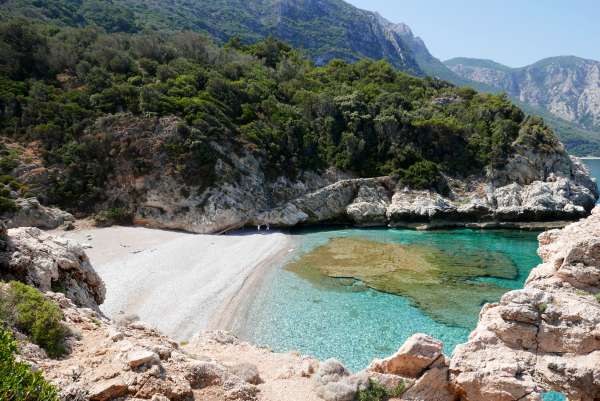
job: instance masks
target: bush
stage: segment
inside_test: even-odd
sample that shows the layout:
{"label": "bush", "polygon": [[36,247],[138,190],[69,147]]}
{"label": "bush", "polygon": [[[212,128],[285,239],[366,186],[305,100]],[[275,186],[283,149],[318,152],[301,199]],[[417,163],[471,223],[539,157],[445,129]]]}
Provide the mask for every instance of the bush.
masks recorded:
{"label": "bush", "polygon": [[50,384],[46,382],[40,372],[32,372],[28,365],[16,361],[14,355],[17,350],[17,345],[9,332],[0,327],[0,399],[6,401],[58,401],[57,390]]}
{"label": "bush", "polygon": [[399,397],[404,393],[405,389],[405,384],[403,381],[399,383],[397,387],[391,391],[386,389],[385,387],[376,381],[369,379],[369,383],[366,389],[358,391],[357,397],[358,401],[382,401],[386,400],[390,398]]}
{"label": "bush", "polygon": [[124,208],[110,208],[95,215],[94,218],[95,224],[100,227],[106,227],[111,226],[116,224],[123,225],[128,225],[132,224],[133,218],[131,212]]}
{"label": "bush", "polygon": [[43,348],[49,356],[56,357],[63,355],[65,351],[64,341],[66,330],[62,323],[63,316],[58,306],[44,297],[42,293],[31,287],[19,282],[11,282],[7,288],[0,293],[0,319],[29,336],[32,342]]}
{"label": "bush", "polygon": [[415,163],[407,169],[400,171],[401,179],[403,183],[413,189],[437,189],[442,191],[444,186],[442,177],[436,163],[427,160],[423,160]]}

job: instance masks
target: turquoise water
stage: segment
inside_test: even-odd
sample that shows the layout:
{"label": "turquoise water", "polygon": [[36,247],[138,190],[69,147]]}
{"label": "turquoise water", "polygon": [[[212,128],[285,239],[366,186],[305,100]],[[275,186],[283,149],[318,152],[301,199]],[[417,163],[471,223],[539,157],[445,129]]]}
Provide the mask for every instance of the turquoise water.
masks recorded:
{"label": "turquoise water", "polygon": [[[238,330],[241,336],[256,343],[269,346],[276,351],[296,350],[322,359],[336,357],[353,370],[363,369],[373,358],[391,355],[411,335],[419,331],[443,340],[446,354],[451,354],[457,344],[465,342],[476,323],[477,316],[468,317],[468,323],[453,326],[437,321],[413,305],[410,299],[367,289],[358,282],[353,285],[336,287],[316,285],[283,268],[273,271],[249,307],[246,326]],[[510,261],[516,269],[514,277],[507,279],[485,277],[478,280],[494,283],[508,290],[522,287],[523,283],[531,269],[538,264],[536,233],[515,231],[497,231],[459,230],[422,232],[406,230],[380,229],[350,229],[340,230],[300,231],[294,234],[300,246],[289,257],[295,258],[336,237],[356,237],[386,243],[431,245],[450,255],[466,255],[468,261],[471,256],[473,263],[482,264],[482,255],[489,255],[491,260],[496,260],[499,256]],[[439,299],[441,306],[449,299]]]}

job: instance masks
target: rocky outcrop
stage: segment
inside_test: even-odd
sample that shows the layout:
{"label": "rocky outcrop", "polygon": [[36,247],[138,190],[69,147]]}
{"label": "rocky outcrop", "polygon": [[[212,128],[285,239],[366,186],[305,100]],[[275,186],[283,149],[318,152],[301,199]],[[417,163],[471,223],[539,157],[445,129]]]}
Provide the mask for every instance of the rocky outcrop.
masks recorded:
{"label": "rocky outcrop", "polygon": [[[514,151],[503,167],[470,177],[445,177],[448,189],[444,194],[410,189],[395,177],[359,178],[332,168],[322,171],[302,171],[294,176],[266,174],[261,157],[229,144],[212,142],[208,144],[215,163],[186,173],[164,144],[182,141],[181,120],[176,117],[153,118],[119,114],[100,118],[88,133],[111,137],[111,171],[106,180],[101,199],[97,203],[84,205],[96,212],[118,209],[130,216],[135,224],[200,233],[219,233],[247,226],[267,225],[281,227],[291,227],[299,225],[340,223],[361,226],[382,226],[422,228],[464,226],[495,227],[507,224],[518,226],[523,223],[571,220],[585,216],[593,207],[598,195],[597,188],[583,165],[576,159],[571,159],[558,142],[545,150],[514,143]],[[31,176],[17,174],[16,178],[26,183],[31,182]],[[61,214],[51,221],[69,218]],[[132,161],[131,151],[138,156]]]}
{"label": "rocky outcrop", "polygon": [[83,247],[77,242],[49,235],[36,228],[19,228],[8,230],[8,237],[5,250],[0,254],[0,278],[4,280],[19,280],[35,287],[44,292],[54,290],[63,292],[78,305],[95,308],[104,301],[105,293],[105,287],[103,282],[91,265]]}
{"label": "rocky outcrop", "polygon": [[503,296],[499,303],[487,305],[481,311],[479,324],[467,343],[457,347],[450,363],[450,375],[457,392],[467,401],[496,401],[537,400],[544,391],[555,391],[563,393],[571,400],[590,401],[600,401],[600,244],[600,208],[596,208],[590,218],[568,226],[563,230],[548,231],[540,235],[539,253],[543,260],[542,264],[532,271],[523,290],[509,292]]}
{"label": "rocky outcrop", "polygon": [[48,207],[43,205],[35,198],[20,198],[15,201],[17,208],[16,212],[11,212],[6,218],[8,228],[27,227],[36,227],[44,229],[54,229],[66,223],[72,222],[76,219],[71,214],[56,208]]}

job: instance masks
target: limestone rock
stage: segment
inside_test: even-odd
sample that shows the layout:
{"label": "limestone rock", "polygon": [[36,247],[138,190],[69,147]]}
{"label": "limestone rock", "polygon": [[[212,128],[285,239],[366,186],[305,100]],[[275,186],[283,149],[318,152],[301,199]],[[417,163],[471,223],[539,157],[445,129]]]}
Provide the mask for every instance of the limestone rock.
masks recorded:
{"label": "limestone rock", "polygon": [[49,207],[41,205],[39,201],[35,198],[20,198],[15,201],[18,208],[17,212],[12,213],[8,218],[7,224],[8,228],[29,227],[36,227],[46,229],[54,229],[68,222],[72,223],[75,219],[71,214],[56,208]]}
{"label": "limestone rock", "polygon": [[450,363],[450,375],[453,386],[469,401],[499,401],[538,400],[543,391],[556,391],[565,394],[570,400],[597,401],[600,393],[600,328],[600,304],[594,295],[600,293],[598,270],[600,263],[600,208],[596,208],[590,217],[568,226],[562,230],[554,230],[541,234],[539,251],[544,263],[532,270],[524,289],[509,292],[502,297],[499,303],[487,305],[481,311],[479,323],[471,335],[468,342],[457,347]]}
{"label": "limestone rock", "polygon": [[127,386],[121,378],[117,377],[112,379],[100,382],[92,386],[89,391],[89,401],[108,401],[123,396],[127,394]]}
{"label": "limestone rock", "polygon": [[415,334],[407,340],[397,353],[387,358],[374,360],[367,370],[382,373],[398,375],[412,378],[416,378],[427,368],[442,356],[443,343],[429,336],[422,334]]}
{"label": "limestone rock", "polygon": [[126,359],[128,364],[131,368],[136,368],[142,365],[155,363],[159,361],[158,355],[151,351],[142,349],[137,349],[129,352]]}
{"label": "limestone rock", "polygon": [[7,279],[15,279],[33,286],[44,292],[59,288],[71,299],[80,305],[95,308],[103,302],[106,290],[102,280],[92,267],[82,246],[76,242],[51,236],[36,228],[19,228],[8,230],[8,241],[6,255],[7,262],[0,273],[0,277]]}

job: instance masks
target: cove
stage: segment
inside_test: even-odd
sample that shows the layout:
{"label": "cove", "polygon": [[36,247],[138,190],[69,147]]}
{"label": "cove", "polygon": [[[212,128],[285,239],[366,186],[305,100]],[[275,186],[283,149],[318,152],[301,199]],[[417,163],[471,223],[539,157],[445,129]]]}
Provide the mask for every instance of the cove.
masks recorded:
{"label": "cove", "polygon": [[[388,229],[337,229],[333,230],[300,230],[293,232],[297,246],[283,265],[269,273],[248,306],[242,323],[232,329],[241,337],[279,351],[295,350],[323,359],[335,357],[354,370],[363,369],[373,358],[391,355],[413,333],[422,332],[443,340],[446,354],[451,354],[455,346],[465,341],[475,325],[482,303],[495,301],[505,292],[522,286],[530,270],[540,262],[537,253],[537,233],[511,230],[475,230],[419,231]],[[355,274],[338,276],[325,274],[319,268],[341,259],[354,268],[365,266],[367,273],[372,266],[394,266],[398,263],[413,266],[406,271],[399,270],[391,273],[397,278],[385,281],[380,274],[375,285],[369,278]],[[415,265],[411,262],[415,256],[426,261]],[[316,269],[305,269],[307,263]]]}

